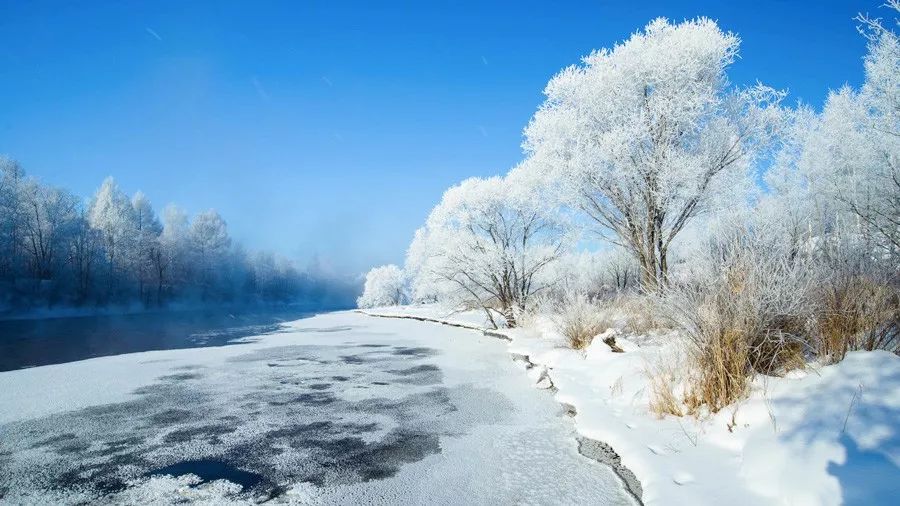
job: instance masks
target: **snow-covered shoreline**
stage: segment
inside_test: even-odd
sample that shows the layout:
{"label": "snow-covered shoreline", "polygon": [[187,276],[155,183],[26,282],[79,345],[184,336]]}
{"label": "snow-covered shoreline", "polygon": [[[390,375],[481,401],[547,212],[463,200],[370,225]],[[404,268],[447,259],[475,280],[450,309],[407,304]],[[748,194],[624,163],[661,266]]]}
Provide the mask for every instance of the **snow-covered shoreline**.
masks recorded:
{"label": "snow-covered shoreline", "polygon": [[[674,358],[676,335],[616,336],[616,342],[626,353],[614,353],[599,338],[582,353],[568,348],[549,322],[538,320],[533,327],[489,332],[507,337],[509,353],[529,357],[528,376],[537,384],[547,377],[554,387],[556,400],[574,408],[574,421],[579,435],[609,444],[641,482],[644,504],[890,504],[900,491],[895,479],[900,468],[900,358],[887,352],[853,352],[841,363],[795,372],[785,378],[757,377],[747,399],[705,418],[679,417],[656,418],[648,408],[648,369],[662,357]],[[366,314],[434,321],[485,330],[483,316],[477,312],[452,313],[433,305],[370,309]]]}
{"label": "snow-covered shoreline", "polygon": [[[579,452],[586,457],[610,467],[622,482],[625,487],[635,500],[642,504],[642,493],[641,484],[632,471],[621,462],[621,458],[609,444],[582,436],[578,438]],[[502,332],[488,329],[467,322],[416,315],[393,314],[376,311],[357,310],[357,312],[373,317],[386,318],[406,319],[467,329],[479,332],[486,336],[496,338],[511,343],[512,339]],[[547,372],[547,368],[536,364],[526,355],[510,352],[511,359],[527,371],[538,371],[538,376],[534,383],[537,388],[546,389],[554,393],[558,392]],[[561,402],[565,413],[572,418],[577,415],[577,410],[573,405]]]}
{"label": "snow-covered shoreline", "polygon": [[[196,502],[214,504],[251,503],[263,501],[309,504],[456,504],[554,504],[560,501],[582,504],[634,504],[611,470],[579,455],[577,437],[552,398],[522,383],[502,341],[460,329],[403,320],[376,319],[350,312],[336,312],[287,323],[283,332],[250,339],[245,343],[219,347],[139,352],[0,373],[0,503],[69,504],[87,502],[104,504]],[[233,474],[203,476],[203,463],[211,463]],[[169,468],[190,469],[169,477],[159,473]]]}

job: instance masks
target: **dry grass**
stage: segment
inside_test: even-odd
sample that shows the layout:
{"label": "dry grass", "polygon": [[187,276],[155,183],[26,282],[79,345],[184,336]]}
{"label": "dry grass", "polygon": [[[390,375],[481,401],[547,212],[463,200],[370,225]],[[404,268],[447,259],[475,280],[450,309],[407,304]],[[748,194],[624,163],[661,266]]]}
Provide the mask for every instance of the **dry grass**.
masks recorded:
{"label": "dry grass", "polygon": [[670,362],[659,362],[644,371],[649,381],[649,410],[659,418],[663,418],[667,415],[683,416],[685,412],[680,394],[676,390],[680,384],[676,366]]}
{"label": "dry grass", "polygon": [[608,311],[584,295],[575,295],[560,303],[556,309],[554,320],[560,332],[565,336],[570,347],[580,350],[589,346],[595,337],[613,326]]}
{"label": "dry grass", "polygon": [[865,350],[869,351],[881,349],[900,354],[900,293],[889,285],[863,276],[851,276],[845,275],[834,277],[822,286],[817,292],[818,310],[815,315],[815,341],[818,355],[827,361],[834,362],[842,360],[848,351]]}
{"label": "dry grass", "polygon": [[672,328],[668,321],[662,316],[659,300],[655,297],[635,293],[628,295],[622,295],[616,298],[613,303],[625,317],[627,332],[635,334],[646,334],[652,331],[663,330],[668,330]]}
{"label": "dry grass", "polygon": [[542,294],[531,298],[525,310],[521,311],[517,318],[517,323],[519,327],[533,329],[537,329],[541,319],[541,315],[546,313],[552,309],[552,299]]}
{"label": "dry grass", "polygon": [[695,413],[705,406],[710,412],[716,412],[745,396],[751,380],[756,373],[777,375],[803,364],[805,347],[802,338],[804,316],[807,312],[804,294],[808,293],[808,281],[799,267],[790,263],[773,260],[742,247],[724,250],[723,262],[714,264],[705,275],[689,285],[672,287],[666,297],[667,314],[680,327],[687,338],[689,388],[684,399],[689,412]]}
{"label": "dry grass", "polygon": [[536,329],[539,319],[539,313],[535,311],[531,310],[527,310],[520,313],[517,319],[517,326],[521,328],[532,329]]}
{"label": "dry grass", "polygon": [[692,385],[689,406],[692,412],[705,404],[711,412],[716,412],[736,400],[744,397],[750,380],[748,368],[748,346],[746,346],[746,336],[738,329],[717,329],[708,339],[704,346],[696,351],[693,358],[696,363],[698,373]]}

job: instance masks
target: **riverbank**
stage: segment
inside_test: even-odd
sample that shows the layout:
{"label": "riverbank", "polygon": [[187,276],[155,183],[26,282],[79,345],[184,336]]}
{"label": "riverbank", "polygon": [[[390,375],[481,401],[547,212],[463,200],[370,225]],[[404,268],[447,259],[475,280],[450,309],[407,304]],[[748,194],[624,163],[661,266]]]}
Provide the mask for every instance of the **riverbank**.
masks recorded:
{"label": "riverbank", "polygon": [[[554,389],[554,398],[564,406],[570,406],[579,435],[609,444],[641,483],[644,504],[892,504],[900,491],[895,478],[900,472],[900,358],[887,352],[853,352],[839,365],[815,366],[784,378],[758,377],[748,398],[713,415],[698,419],[690,416],[658,418],[649,408],[649,371],[663,362],[677,366],[676,333],[627,334],[612,330],[616,345],[625,352],[617,354],[599,338],[583,352],[571,350],[548,319],[537,318],[529,328],[488,331],[506,338],[508,352],[519,360],[535,387]],[[370,314],[462,325],[477,330],[486,328],[482,314],[476,311],[451,313],[434,305],[366,310]]]}

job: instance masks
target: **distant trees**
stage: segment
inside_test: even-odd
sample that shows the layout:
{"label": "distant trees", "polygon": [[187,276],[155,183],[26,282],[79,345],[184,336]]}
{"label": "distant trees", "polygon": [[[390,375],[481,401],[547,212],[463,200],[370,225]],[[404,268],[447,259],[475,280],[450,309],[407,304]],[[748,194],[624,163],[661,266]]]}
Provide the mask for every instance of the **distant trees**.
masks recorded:
{"label": "distant trees", "polygon": [[223,265],[226,259],[227,250],[231,244],[227,231],[227,225],[218,213],[212,210],[198,214],[192,221],[189,234],[191,247],[194,257],[193,265],[198,280],[202,288],[202,296],[206,299],[210,290],[221,281],[217,267]]}
{"label": "distant trees", "polygon": [[593,230],[628,249],[639,262],[641,286],[652,291],[667,281],[668,255],[673,240],[693,218],[705,211],[718,194],[738,187],[758,149],[772,133],[782,94],[762,85],[746,90],[729,89],[726,72],[738,52],[739,37],[721,31],[714,21],[703,18],[676,24],[658,18],[623,43],[593,53],[583,59],[584,65],[568,67],[553,78],[545,88],[546,100],[525,130],[527,154],[541,162],[536,165],[560,190],[565,202],[584,212],[594,223]]}
{"label": "distant trees", "polygon": [[200,213],[192,219],[178,207],[167,206],[161,223],[148,197],[138,191],[131,199],[108,177],[87,204],[65,190],[45,185],[27,176],[18,163],[8,157],[0,157],[0,311],[28,310],[36,307],[125,305],[162,306],[172,302],[209,303],[285,302],[318,299],[334,305],[349,305],[355,290],[349,284],[335,283],[300,271],[289,260],[270,253],[247,253],[230,239],[225,220],[213,210]]}
{"label": "distant trees", "polygon": [[24,172],[17,162],[5,156],[0,156],[0,275],[3,279],[10,280],[20,274],[17,270],[22,267],[21,258],[22,247],[21,234],[21,228],[24,210],[21,204],[24,179]]}
{"label": "distant trees", "polygon": [[402,270],[396,265],[390,264],[371,269],[366,275],[363,293],[357,300],[357,307],[364,308],[399,305],[407,302],[406,283]]}
{"label": "distant trees", "polygon": [[139,297],[145,304],[149,304],[153,291],[149,288],[155,286],[157,297],[159,292],[161,274],[156,263],[161,257],[159,237],[162,231],[162,227],[152,208],[150,200],[141,192],[137,192],[132,200],[132,206],[134,210],[136,231],[135,270],[138,280],[138,291]]}
{"label": "distant trees", "polygon": [[23,207],[21,236],[23,240],[23,246],[27,259],[27,271],[33,277],[39,279],[52,278],[62,266],[65,259],[64,240],[71,232],[71,228],[77,218],[77,199],[62,190],[43,187],[29,180],[24,186],[20,203]]}
{"label": "distant trees", "polygon": [[105,261],[106,273],[106,298],[113,299],[119,296],[116,292],[119,288],[120,273],[125,273],[132,259],[128,257],[133,253],[136,230],[134,211],[128,198],[119,188],[112,177],[107,177],[93,197],[88,209],[89,225],[99,232],[103,245],[103,250],[106,255]]}

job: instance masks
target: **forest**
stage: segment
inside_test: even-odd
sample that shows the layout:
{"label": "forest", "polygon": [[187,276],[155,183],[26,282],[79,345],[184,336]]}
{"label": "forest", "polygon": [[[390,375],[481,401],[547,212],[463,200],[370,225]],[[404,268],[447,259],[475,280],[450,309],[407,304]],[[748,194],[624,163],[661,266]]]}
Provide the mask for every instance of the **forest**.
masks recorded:
{"label": "forest", "polygon": [[310,269],[299,269],[291,259],[266,251],[248,251],[230,237],[225,219],[212,209],[191,217],[176,205],[165,206],[160,220],[148,197],[139,191],[129,198],[111,177],[106,179],[88,202],[62,188],[51,187],[28,175],[18,162],[8,157],[0,157],[0,312],[13,314],[60,309],[116,308],[121,310],[282,303],[305,303],[320,307],[348,307],[357,291],[354,280],[335,277]]}

